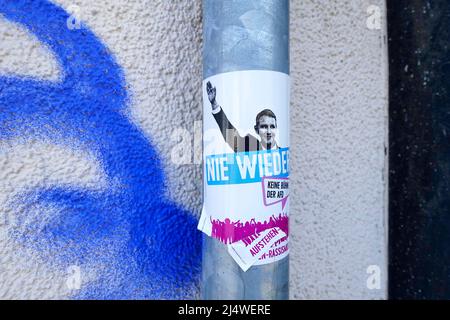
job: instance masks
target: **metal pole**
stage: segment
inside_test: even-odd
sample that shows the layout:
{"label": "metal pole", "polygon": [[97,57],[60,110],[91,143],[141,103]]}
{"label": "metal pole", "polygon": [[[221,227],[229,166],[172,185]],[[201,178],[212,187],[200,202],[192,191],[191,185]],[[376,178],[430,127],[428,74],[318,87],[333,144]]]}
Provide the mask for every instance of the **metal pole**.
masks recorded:
{"label": "metal pole", "polygon": [[[203,0],[203,14],[204,50],[203,54],[204,72],[204,79],[216,79],[215,76],[245,71],[268,71],[288,78],[289,72],[289,0]],[[229,253],[229,246],[217,239],[205,234],[203,244],[202,299],[289,299],[289,260],[288,256],[274,262],[260,265],[253,265],[245,272]],[[210,110],[210,100],[215,113],[214,105],[217,85],[217,95],[222,94],[220,105],[230,95],[242,96],[246,94],[242,87],[224,92],[220,92],[221,79],[210,85],[208,93],[215,91],[212,97],[204,93],[203,98],[205,104],[204,127],[206,119],[213,119]],[[245,106],[241,105],[229,110],[228,118],[233,115],[239,116]],[[227,196],[226,203],[246,201],[244,193],[241,198]],[[203,213],[207,222],[212,220],[212,212]],[[288,102],[281,113],[288,118]],[[283,115],[277,114],[278,125],[282,122]],[[288,127],[277,129],[288,131]],[[222,105],[223,111],[228,106]],[[205,200],[209,195],[205,193]],[[273,149],[273,145],[268,145]]]}

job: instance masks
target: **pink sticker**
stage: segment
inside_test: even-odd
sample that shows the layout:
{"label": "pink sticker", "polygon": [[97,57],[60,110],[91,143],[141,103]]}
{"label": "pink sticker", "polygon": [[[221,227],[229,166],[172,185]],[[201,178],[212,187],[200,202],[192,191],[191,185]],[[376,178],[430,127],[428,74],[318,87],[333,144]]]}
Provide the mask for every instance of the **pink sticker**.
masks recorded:
{"label": "pink sticker", "polygon": [[238,264],[244,272],[246,271],[259,260],[262,256],[267,254],[271,248],[273,246],[279,241],[286,238],[286,234],[279,228],[275,227],[266,230],[258,234],[253,237],[252,241],[241,241],[228,245],[228,251],[232,257]]}

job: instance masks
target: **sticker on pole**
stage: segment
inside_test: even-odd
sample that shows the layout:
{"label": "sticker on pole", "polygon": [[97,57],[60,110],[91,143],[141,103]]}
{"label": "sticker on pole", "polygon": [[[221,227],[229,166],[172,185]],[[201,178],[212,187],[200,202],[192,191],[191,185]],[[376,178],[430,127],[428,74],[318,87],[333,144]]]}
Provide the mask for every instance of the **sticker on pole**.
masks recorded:
{"label": "sticker on pole", "polygon": [[279,241],[285,238],[286,234],[282,230],[277,227],[273,228],[267,229],[260,234],[256,234],[253,238],[249,237],[250,240],[244,240],[228,245],[228,252],[244,271],[246,271],[260,259],[265,254],[270,254],[274,255],[276,251],[272,247]]}
{"label": "sticker on pole", "polygon": [[280,202],[283,210],[286,205],[289,194],[289,185],[288,178],[272,178],[264,177],[262,179],[263,195],[264,205],[269,206],[274,205]]}
{"label": "sticker on pole", "polygon": [[289,76],[283,73],[270,71],[240,71],[216,75],[204,80],[203,85],[204,117],[203,123],[204,133],[203,137],[204,199],[202,214],[198,226],[199,230],[227,245],[230,254],[244,271],[254,265],[266,264],[277,261],[288,255],[289,179]]}

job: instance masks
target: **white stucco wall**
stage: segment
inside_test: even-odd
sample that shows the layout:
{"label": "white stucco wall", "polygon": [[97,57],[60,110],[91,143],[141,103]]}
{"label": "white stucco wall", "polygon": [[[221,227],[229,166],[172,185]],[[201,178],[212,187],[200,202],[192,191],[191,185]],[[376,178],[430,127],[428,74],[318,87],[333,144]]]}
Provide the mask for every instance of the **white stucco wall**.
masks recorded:
{"label": "white stucco wall", "polygon": [[[387,241],[385,161],[385,141],[387,126],[387,62],[384,11],[384,0],[345,0],[325,1],[291,0],[291,19],[292,131],[291,236],[291,298],[296,299],[325,299],[386,298],[387,264]],[[133,95],[129,116],[154,143],[163,159],[168,182],[168,196],[199,215],[201,204],[201,170],[198,164],[175,165],[171,161],[171,151],[178,141],[171,139],[173,131],[182,126],[194,135],[194,121],[201,121],[201,1],[75,0],[59,0],[54,2],[66,8],[77,4],[80,16],[111,50],[124,70],[127,83]],[[0,209],[6,215],[9,198],[23,187],[37,185],[44,180],[68,181],[89,188],[101,187],[105,175],[89,154],[40,143],[23,145],[19,143],[2,149],[0,156]],[[18,247],[8,238],[7,227],[0,224],[0,298],[65,298],[73,293],[64,286],[66,275],[38,261],[23,258]],[[27,75],[51,79],[58,78],[58,66],[46,49],[40,47],[38,41],[21,28],[10,24],[0,16],[0,73]],[[370,264],[381,267],[381,289],[369,290],[366,285],[367,268]],[[381,30],[367,27],[369,5],[378,5],[382,11]],[[95,264],[86,267],[95,278]]]}

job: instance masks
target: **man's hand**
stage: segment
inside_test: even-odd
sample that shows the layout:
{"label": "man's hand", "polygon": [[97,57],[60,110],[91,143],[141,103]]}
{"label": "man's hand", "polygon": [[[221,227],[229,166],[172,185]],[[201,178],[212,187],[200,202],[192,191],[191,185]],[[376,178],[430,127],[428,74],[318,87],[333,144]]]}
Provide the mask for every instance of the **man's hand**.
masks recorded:
{"label": "man's hand", "polygon": [[206,87],[208,98],[211,104],[213,110],[217,109],[219,107],[216,101],[216,88],[212,86],[211,82],[208,81]]}

